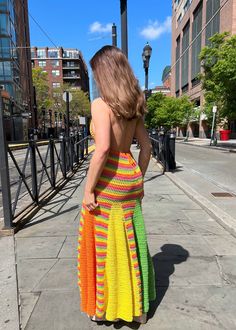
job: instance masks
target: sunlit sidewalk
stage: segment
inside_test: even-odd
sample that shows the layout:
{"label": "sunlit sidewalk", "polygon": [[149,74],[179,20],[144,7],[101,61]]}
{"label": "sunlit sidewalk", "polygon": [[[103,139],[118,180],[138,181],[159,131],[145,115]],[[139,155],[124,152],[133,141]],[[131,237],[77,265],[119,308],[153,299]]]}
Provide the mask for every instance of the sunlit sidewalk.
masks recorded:
{"label": "sunlit sidewalk", "polygon": [[[148,323],[141,328],[152,329],[179,329],[183,330],[216,329],[236,329],[236,307],[235,303],[236,289],[236,239],[215,222],[204,210],[189,198],[161,172],[155,163],[151,161],[145,179],[145,197],[143,203],[143,211],[145,219],[149,245],[155,266],[157,289],[157,299],[151,306]],[[20,318],[22,329],[53,330],[78,330],[97,329],[97,324],[89,320],[86,315],[80,313],[79,291],[77,287],[76,269],[77,259],[77,236],[79,216],[87,167],[85,162],[74,177],[54,199],[36,215],[30,224],[15,235],[16,249],[18,288],[20,307]],[[119,323],[115,327],[126,329],[130,328],[137,329],[137,324]],[[100,329],[107,328],[108,323],[100,326]],[[136,157],[138,152],[134,146],[133,152]]]}

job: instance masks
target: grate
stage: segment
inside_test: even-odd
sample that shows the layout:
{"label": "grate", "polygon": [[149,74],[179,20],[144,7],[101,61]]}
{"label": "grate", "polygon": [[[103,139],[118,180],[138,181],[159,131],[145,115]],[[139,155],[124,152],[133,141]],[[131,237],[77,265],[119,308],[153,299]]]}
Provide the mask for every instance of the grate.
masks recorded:
{"label": "grate", "polygon": [[231,193],[225,192],[213,192],[215,193],[210,193],[215,197],[236,197],[236,195]]}

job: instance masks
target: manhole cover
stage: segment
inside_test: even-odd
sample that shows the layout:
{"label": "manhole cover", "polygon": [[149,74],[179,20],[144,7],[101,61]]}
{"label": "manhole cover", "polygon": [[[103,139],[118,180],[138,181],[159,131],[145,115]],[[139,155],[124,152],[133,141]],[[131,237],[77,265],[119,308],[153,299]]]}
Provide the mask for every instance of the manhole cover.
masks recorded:
{"label": "manhole cover", "polygon": [[211,194],[215,197],[236,197],[235,195],[227,192],[216,192]]}

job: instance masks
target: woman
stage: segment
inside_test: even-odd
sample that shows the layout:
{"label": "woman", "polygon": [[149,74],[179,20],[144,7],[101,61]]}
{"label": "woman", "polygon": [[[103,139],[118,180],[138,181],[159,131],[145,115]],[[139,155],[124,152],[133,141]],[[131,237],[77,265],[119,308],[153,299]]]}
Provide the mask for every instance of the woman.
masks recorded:
{"label": "woman", "polygon": [[[78,244],[78,281],[81,297],[81,310],[96,321],[102,320],[115,321],[120,319],[130,322],[134,320],[142,323],[146,323],[146,314],[149,308],[149,301],[155,299],[155,287],[153,265],[148,249],[141,207],[141,200],[143,196],[143,179],[150,159],[151,147],[150,141],[144,125],[143,118],[145,111],[145,103],[143,94],[125,56],[118,48],[111,46],[105,46],[94,55],[90,62],[95,80],[101,96],[92,102],[91,110],[92,116],[91,129],[95,139],[96,148],[90,163],[85,189],[80,221]],[[135,136],[138,140],[140,145],[140,153],[137,165],[130,151],[130,147]]]}

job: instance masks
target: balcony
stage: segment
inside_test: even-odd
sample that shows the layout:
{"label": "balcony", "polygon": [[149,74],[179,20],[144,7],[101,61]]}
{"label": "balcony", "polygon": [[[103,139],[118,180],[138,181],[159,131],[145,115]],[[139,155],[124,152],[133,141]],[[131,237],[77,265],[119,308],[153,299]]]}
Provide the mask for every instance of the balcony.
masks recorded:
{"label": "balcony", "polygon": [[63,77],[63,79],[81,79],[81,78],[80,74],[64,74]]}

